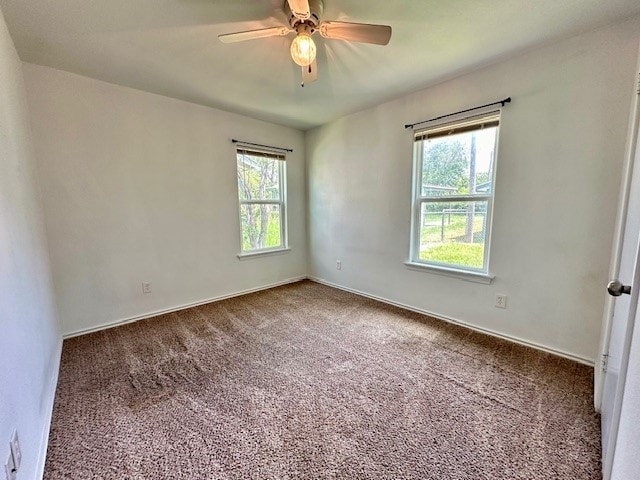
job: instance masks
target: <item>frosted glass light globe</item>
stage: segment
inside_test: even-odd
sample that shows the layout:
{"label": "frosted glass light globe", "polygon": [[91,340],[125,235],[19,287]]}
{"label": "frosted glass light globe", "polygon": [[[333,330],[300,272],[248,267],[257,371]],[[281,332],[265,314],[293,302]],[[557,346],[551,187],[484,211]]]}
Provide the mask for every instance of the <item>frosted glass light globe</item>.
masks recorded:
{"label": "frosted glass light globe", "polygon": [[316,57],[316,45],[310,36],[304,32],[300,32],[294,39],[291,45],[291,56],[295,63],[301,66],[308,66],[312,64]]}

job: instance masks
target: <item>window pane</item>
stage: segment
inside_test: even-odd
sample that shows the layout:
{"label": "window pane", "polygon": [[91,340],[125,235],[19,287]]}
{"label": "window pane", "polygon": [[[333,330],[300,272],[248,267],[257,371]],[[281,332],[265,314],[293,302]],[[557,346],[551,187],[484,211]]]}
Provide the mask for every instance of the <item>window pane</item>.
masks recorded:
{"label": "window pane", "polygon": [[422,202],[420,229],[419,260],[428,263],[432,262],[454,266],[460,266],[478,269],[484,269],[484,255],[487,224],[487,201],[476,201],[472,202]]}
{"label": "window pane", "polygon": [[247,204],[241,206],[242,250],[245,251],[279,247],[283,244],[281,236],[281,214],[279,205],[269,204]]}
{"label": "window pane", "polygon": [[239,195],[241,200],[280,200],[280,160],[238,153],[237,157],[238,163],[238,181]]}
{"label": "window pane", "polygon": [[422,150],[422,164],[421,195],[430,197],[467,194],[472,193],[491,194],[492,190],[493,164],[497,126],[460,134],[439,137],[421,142]]}

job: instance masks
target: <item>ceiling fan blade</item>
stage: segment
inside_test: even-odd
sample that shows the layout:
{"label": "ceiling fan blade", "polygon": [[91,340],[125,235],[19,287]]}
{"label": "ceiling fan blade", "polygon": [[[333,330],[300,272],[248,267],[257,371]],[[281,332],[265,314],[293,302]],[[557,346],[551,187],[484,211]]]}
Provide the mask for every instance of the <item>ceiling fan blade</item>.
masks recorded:
{"label": "ceiling fan blade", "polygon": [[317,62],[315,59],[312,64],[308,66],[301,67],[302,73],[302,86],[316,81],[318,73],[317,72]]}
{"label": "ceiling fan blade", "polygon": [[286,27],[282,26],[280,27],[276,27],[254,30],[218,35],[219,40],[224,43],[232,43],[255,39],[276,36],[284,36],[291,32],[292,30]]}
{"label": "ceiling fan blade", "polygon": [[305,20],[309,19],[311,15],[310,8],[308,0],[287,0],[292,13],[297,18],[301,20]]}
{"label": "ceiling fan blade", "polygon": [[332,21],[321,23],[319,29],[321,36],[327,38],[382,45],[387,45],[391,37],[392,30],[390,26]]}

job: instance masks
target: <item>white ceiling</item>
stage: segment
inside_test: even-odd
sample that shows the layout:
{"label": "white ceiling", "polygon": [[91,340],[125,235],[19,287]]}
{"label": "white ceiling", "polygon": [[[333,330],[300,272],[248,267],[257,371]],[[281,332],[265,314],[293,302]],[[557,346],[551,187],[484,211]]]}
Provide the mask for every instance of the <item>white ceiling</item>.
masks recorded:
{"label": "white ceiling", "polygon": [[277,37],[224,45],[216,39],[219,34],[279,25],[285,22],[282,6],[285,0],[0,0],[0,4],[19,54],[23,61],[57,68],[113,83],[181,99],[303,129],[313,127],[344,115],[421,88],[539,44],[578,33],[640,12],[639,0],[325,0],[325,19],[392,25],[393,34],[388,47],[328,40],[317,35],[319,81],[300,88],[300,70],[289,57],[290,37]]}

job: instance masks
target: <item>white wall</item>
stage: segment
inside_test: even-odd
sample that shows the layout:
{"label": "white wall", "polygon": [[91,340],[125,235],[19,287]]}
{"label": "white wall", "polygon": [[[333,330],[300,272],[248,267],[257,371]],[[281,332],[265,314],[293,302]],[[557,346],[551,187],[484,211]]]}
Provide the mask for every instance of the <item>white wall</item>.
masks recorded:
{"label": "white wall", "polygon": [[[550,45],[353,115],[307,132],[310,274],[331,283],[387,299],[592,362],[597,351],[625,141],[638,40],[640,19],[635,19]],[[504,108],[501,126],[490,269],[496,278],[491,286],[407,269],[411,205],[412,135],[403,125],[508,97],[514,102]],[[508,294],[507,310],[493,308],[495,293]],[[342,271],[336,271],[335,260],[342,260]]]}
{"label": "white wall", "polygon": [[[306,240],[304,170],[304,136],[302,132],[189,103],[115,85],[40,66],[24,64],[36,156],[42,187],[55,290],[64,333],[68,334],[154,312],[280,282],[306,275]],[[295,149],[287,158],[290,253],[244,260],[237,259],[240,243],[235,151],[231,138]],[[142,294],[141,282],[151,282],[152,294]]]}
{"label": "white wall", "polygon": [[9,440],[14,428],[18,430],[23,456],[23,462],[18,475],[20,479],[37,479],[44,466],[46,443],[58,369],[61,341],[55,311],[48,256],[29,130],[22,67],[0,12],[0,367],[0,474],[4,479],[4,464],[9,452]]}

